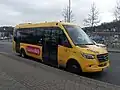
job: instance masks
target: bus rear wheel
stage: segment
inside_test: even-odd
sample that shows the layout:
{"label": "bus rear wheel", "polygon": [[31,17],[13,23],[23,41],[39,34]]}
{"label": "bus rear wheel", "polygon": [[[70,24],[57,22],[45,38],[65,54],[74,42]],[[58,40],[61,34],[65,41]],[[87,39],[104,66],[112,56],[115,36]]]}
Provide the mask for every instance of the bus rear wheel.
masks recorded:
{"label": "bus rear wheel", "polygon": [[66,68],[68,72],[79,74],[82,72],[81,68],[77,61],[73,60],[70,60],[67,64]]}
{"label": "bus rear wheel", "polygon": [[27,55],[26,54],[24,49],[21,49],[20,54],[21,57],[26,58]]}

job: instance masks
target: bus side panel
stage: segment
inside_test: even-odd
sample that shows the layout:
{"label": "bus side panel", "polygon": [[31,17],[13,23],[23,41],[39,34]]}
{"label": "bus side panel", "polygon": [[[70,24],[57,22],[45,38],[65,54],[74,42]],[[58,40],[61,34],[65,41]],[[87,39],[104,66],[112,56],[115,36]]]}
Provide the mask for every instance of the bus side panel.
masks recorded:
{"label": "bus side panel", "polygon": [[23,47],[25,51],[28,56],[38,59],[42,60],[42,46],[33,45],[29,44],[21,43],[20,47],[21,46],[22,49]]}

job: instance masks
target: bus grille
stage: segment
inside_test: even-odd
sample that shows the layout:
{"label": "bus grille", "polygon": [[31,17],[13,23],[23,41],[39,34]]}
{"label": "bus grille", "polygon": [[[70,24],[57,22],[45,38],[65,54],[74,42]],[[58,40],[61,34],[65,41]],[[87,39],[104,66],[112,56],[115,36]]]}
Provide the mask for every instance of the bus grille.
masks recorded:
{"label": "bus grille", "polygon": [[103,62],[108,61],[108,54],[99,54],[101,55],[97,55],[97,60],[98,58],[99,62]]}

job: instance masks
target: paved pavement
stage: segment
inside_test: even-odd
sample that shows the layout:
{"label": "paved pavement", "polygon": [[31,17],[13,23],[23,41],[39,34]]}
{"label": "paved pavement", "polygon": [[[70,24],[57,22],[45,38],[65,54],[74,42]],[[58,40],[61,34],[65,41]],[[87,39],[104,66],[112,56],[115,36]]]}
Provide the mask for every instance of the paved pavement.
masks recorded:
{"label": "paved pavement", "polygon": [[[14,58],[14,59],[8,55],[0,54],[0,89],[3,90],[120,90],[120,86],[113,85],[111,84],[101,82],[87,78],[79,76],[76,75],[71,73],[67,72],[51,67],[48,66],[41,63],[39,63],[18,57]],[[25,62],[26,60],[26,64]]]}
{"label": "paved pavement", "polygon": [[10,42],[4,42],[0,41],[0,52],[4,52],[11,53],[12,51],[12,43]]}

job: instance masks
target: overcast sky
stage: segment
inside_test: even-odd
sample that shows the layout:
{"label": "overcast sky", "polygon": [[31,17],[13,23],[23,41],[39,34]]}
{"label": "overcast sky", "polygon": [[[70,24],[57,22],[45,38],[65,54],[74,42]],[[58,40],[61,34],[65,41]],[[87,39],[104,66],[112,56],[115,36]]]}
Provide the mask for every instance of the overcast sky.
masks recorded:
{"label": "overcast sky", "polygon": [[[19,23],[26,22],[35,22],[52,21],[56,21],[63,20],[62,13],[61,15],[63,8],[65,8],[68,4],[68,0],[0,0],[0,25],[15,25]],[[99,11],[100,15],[101,22],[109,22],[113,20],[113,11],[116,4],[116,1],[114,0],[71,0],[72,2],[72,9],[75,16],[76,17],[74,17],[76,21],[74,22],[76,23],[82,26],[83,26],[83,19],[88,16],[86,15],[89,13],[92,2],[93,3],[94,1]]]}

